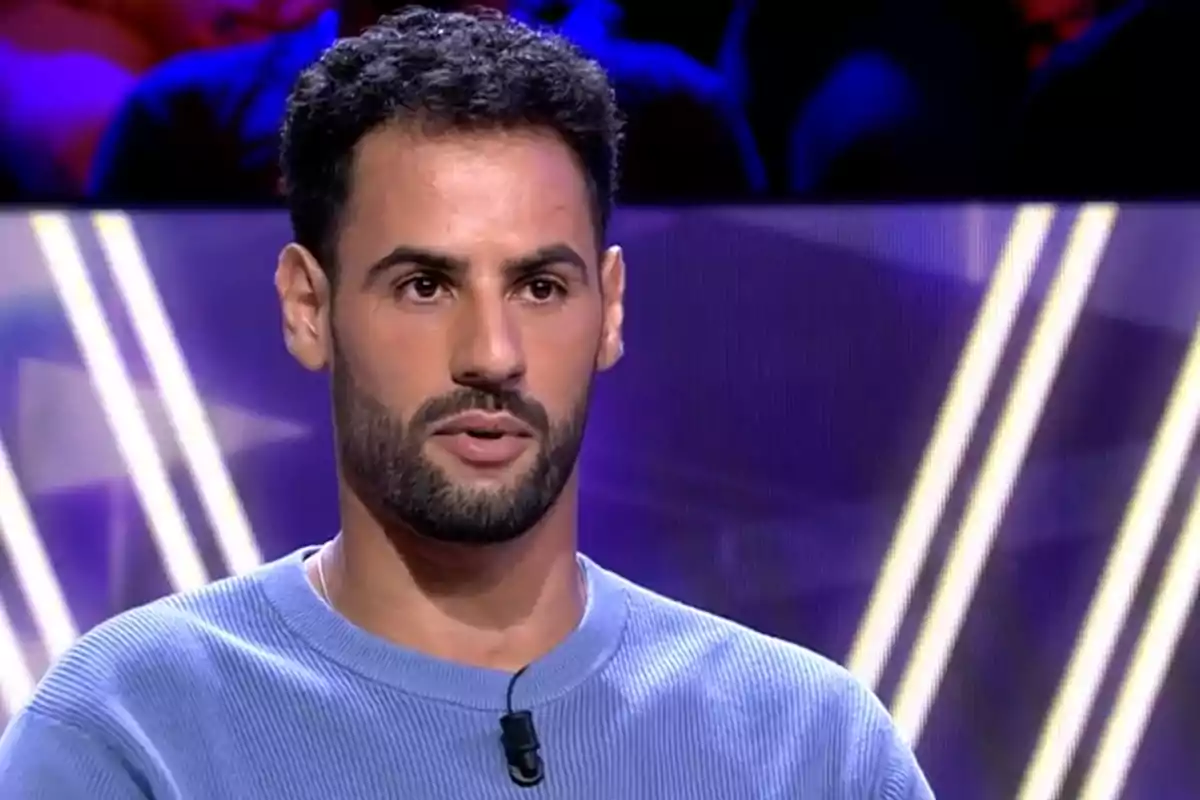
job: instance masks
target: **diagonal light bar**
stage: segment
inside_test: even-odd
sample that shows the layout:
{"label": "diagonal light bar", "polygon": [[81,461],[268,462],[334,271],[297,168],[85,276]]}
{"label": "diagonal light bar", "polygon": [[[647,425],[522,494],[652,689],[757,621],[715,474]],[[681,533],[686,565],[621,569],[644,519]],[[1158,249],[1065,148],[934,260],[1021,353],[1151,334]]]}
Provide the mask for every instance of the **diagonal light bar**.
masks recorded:
{"label": "diagonal light bar", "polygon": [[850,671],[872,690],[876,688],[909,605],[910,599],[973,431],[977,423],[1034,272],[1038,264],[1056,212],[1055,206],[1039,204],[1019,206],[986,294],[960,359],[906,504],[851,649],[848,664]]}
{"label": "diagonal light bar", "polygon": [[33,517],[22,491],[3,441],[0,439],[0,539],[9,555],[16,578],[28,605],[30,613],[51,659],[56,659],[68,649],[78,636],[78,630],[63,592],[34,523]]}
{"label": "diagonal light bar", "polygon": [[31,224],[116,442],[128,469],[172,587],[177,591],[197,588],[207,583],[209,578],[169,480],[165,464],[155,445],[146,417],[101,306],[67,216],[58,212],[38,212],[31,215]]}
{"label": "diagonal light bar", "polygon": [[1130,667],[1121,685],[1115,706],[1106,723],[1099,746],[1083,785],[1080,800],[1116,800],[1122,791],[1157,698],[1200,589],[1200,484],[1198,484],[1181,534],[1176,543],[1152,606],[1147,622],[1140,635]]}
{"label": "diagonal light bar", "polygon": [[1031,340],[1025,352],[955,537],[911,656],[899,684],[893,710],[898,729],[908,741],[915,744],[924,725],[998,529],[999,524],[1072,333],[1081,312],[1116,219],[1117,207],[1111,204],[1087,204],[1080,210],[1053,282],[1045,298]]}
{"label": "diagonal light bar", "polygon": [[1134,596],[1143,576],[1200,425],[1200,329],[1198,325],[1157,430],[1066,669],[1042,729],[1019,794],[1019,800],[1053,800],[1058,795],[1085,728],[1120,635],[1127,622]]}
{"label": "diagonal light bar", "polygon": [[0,600],[0,701],[10,719],[20,711],[32,697],[36,686],[36,680],[25,659],[22,646],[4,604]]}
{"label": "diagonal light bar", "polygon": [[132,222],[125,213],[101,212],[93,215],[93,223],[111,271],[163,400],[164,406],[226,564],[235,575],[247,572],[262,564],[261,555],[211,426],[154,283]]}

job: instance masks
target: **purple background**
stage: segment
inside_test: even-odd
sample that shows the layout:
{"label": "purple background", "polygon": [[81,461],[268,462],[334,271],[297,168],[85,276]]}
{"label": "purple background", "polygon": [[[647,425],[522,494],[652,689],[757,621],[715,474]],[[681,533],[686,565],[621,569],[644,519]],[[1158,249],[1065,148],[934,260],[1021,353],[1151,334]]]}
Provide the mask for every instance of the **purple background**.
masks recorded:
{"label": "purple background", "polygon": [[[1013,213],[1012,207],[958,205],[938,207],[631,209],[618,215],[612,237],[625,247],[630,270],[625,361],[599,381],[583,464],[582,547],[597,560],[653,588],[844,660]],[[1013,798],[1200,310],[1200,207],[1125,207],[1063,365],[917,751],[937,792],[946,798]],[[276,212],[136,213],[136,228],[266,559],[327,538],[337,529],[326,382],[297,368],[282,347],[271,272],[289,228]],[[24,212],[0,212],[0,430],[74,613],[83,629],[170,590]],[[1133,769],[1127,796],[1166,799],[1200,797],[1200,637],[1193,622],[1179,649]],[[879,692],[889,701],[993,421],[1002,392],[995,391]],[[130,368],[154,416],[154,388],[85,212],[72,212],[72,221]],[[999,384],[1010,375],[1074,213],[1059,214]],[[176,458],[172,477],[196,538],[216,575],[221,565],[192,484]],[[36,670],[45,664],[7,560],[0,558],[0,595],[27,641]],[[1155,556],[1157,565],[1175,535],[1200,465],[1193,457]],[[1086,766],[1113,693],[1110,679],[1076,763]],[[1140,596],[1120,658],[1144,616],[1146,597]],[[1080,775],[1071,773],[1064,796],[1075,793]]]}

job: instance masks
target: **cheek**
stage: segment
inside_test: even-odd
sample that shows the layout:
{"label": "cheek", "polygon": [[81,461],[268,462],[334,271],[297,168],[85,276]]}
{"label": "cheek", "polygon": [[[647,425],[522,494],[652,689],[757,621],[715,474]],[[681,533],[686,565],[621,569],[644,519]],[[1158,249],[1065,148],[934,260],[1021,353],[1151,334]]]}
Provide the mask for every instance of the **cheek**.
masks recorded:
{"label": "cheek", "polygon": [[546,406],[553,417],[560,419],[573,411],[586,391],[595,371],[596,354],[600,343],[600,316],[596,313],[577,317],[568,322],[560,320],[548,323],[545,327],[526,331],[527,382],[531,395]]}
{"label": "cheek", "polygon": [[447,360],[444,349],[445,338],[429,316],[396,314],[394,310],[372,303],[343,304],[339,309],[338,340],[341,357],[346,361],[357,384],[401,419],[406,419],[426,400],[447,390]]}

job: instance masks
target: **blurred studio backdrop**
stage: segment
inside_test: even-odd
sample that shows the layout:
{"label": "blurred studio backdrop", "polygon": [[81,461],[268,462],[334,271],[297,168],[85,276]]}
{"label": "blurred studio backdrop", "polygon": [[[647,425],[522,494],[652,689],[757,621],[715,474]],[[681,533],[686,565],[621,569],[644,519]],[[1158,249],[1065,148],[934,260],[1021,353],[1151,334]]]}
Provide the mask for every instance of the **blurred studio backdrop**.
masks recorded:
{"label": "blurred studio backdrop", "polygon": [[[1200,795],[1200,632],[1192,613],[1200,571],[1197,428],[1200,417],[1200,132],[1184,89],[1200,67],[1200,5],[1188,0],[914,0],[645,2],[497,0],[488,4],[562,30],[605,63],[630,118],[625,184],[612,232],[630,263],[626,360],[599,381],[583,459],[582,548],[603,564],[662,592],[808,646],[851,667],[891,708],[941,797],[975,800],[1193,800]],[[337,531],[327,385],[293,365],[281,344],[271,270],[290,229],[277,201],[275,148],[286,95],[297,73],[337,36],[398,4],[375,0],[0,0],[0,473],[0,725],[79,633],[132,606],[250,568]]]}

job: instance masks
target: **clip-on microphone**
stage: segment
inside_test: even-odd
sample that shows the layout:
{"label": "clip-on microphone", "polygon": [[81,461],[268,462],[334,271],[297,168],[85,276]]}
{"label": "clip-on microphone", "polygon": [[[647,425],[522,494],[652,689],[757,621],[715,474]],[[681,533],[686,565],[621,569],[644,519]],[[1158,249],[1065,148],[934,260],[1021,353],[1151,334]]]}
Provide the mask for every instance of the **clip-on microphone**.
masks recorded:
{"label": "clip-on microphone", "polygon": [[510,777],[515,784],[522,787],[534,787],[544,780],[544,763],[539,753],[540,747],[531,711],[526,710],[514,711],[512,705],[513,688],[517,680],[528,667],[524,667],[514,674],[508,685],[506,701],[507,713],[500,718],[501,734],[500,738],[504,751]]}

